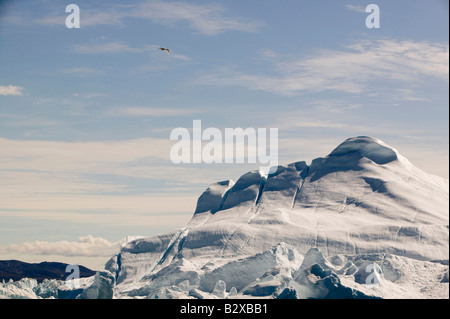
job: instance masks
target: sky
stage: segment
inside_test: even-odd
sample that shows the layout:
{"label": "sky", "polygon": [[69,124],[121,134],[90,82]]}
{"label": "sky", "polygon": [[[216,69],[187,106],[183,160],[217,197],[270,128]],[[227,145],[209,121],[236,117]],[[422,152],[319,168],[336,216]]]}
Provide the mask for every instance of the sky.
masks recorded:
{"label": "sky", "polygon": [[[157,0],[125,1],[85,0],[61,1],[39,0],[0,1],[0,259],[17,259],[30,262],[61,261],[100,269],[128,235],[151,236],[182,227],[192,218],[198,196],[212,183],[229,179],[235,180],[248,171],[258,169],[257,164],[174,164],[169,155],[175,141],[170,140],[171,130],[180,127],[192,130],[194,120],[201,120],[202,128],[278,128],[279,164],[284,164],[326,156],[346,138],[364,135],[378,138],[395,148],[423,171],[449,179],[449,42],[449,2],[445,0],[416,1],[294,0],[161,1]],[[66,6],[71,3],[78,5],[80,12],[80,28],[66,28]],[[367,7],[371,2],[379,6],[380,28],[366,28]],[[170,53],[160,51],[160,47],[170,48]]]}

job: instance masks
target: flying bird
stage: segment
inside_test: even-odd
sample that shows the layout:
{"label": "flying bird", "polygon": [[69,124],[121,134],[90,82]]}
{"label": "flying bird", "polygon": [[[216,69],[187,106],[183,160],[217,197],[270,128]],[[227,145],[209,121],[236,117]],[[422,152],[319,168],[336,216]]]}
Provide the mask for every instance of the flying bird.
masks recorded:
{"label": "flying bird", "polygon": [[161,48],[158,49],[162,51],[167,51],[167,54],[171,54],[170,53],[169,49],[161,47]]}

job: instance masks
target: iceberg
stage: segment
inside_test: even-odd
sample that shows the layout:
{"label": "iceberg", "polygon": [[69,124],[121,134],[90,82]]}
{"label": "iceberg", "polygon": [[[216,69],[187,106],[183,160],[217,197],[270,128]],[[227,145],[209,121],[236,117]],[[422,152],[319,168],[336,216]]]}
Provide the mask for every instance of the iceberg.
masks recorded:
{"label": "iceberg", "polygon": [[[268,176],[259,171],[247,172],[235,182],[229,180],[211,184],[199,198],[191,221],[182,229],[150,237],[131,237],[105,265],[105,272],[85,280],[85,286],[74,296],[81,298],[194,298],[199,299],[282,298],[449,298],[448,270],[449,248],[449,181],[442,178],[428,174],[413,165],[395,149],[375,138],[361,136],[347,139],[325,157],[314,159],[309,165],[303,161],[275,167]],[[72,296],[76,293],[38,293],[37,284],[31,282],[0,284],[0,296],[51,297]],[[55,283],[47,291],[59,291]]]}

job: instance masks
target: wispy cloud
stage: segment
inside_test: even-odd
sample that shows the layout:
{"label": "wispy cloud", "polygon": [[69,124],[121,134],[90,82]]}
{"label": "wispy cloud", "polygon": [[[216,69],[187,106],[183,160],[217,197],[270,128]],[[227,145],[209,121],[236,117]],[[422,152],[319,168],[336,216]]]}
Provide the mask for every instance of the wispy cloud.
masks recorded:
{"label": "wispy cloud", "polygon": [[175,143],[167,138],[157,139],[149,138],[123,141],[67,142],[28,140],[13,140],[0,138],[0,157],[2,161],[0,172],[2,183],[0,183],[0,207],[3,217],[9,211],[14,211],[12,216],[25,218],[33,216],[41,218],[86,221],[101,223],[104,216],[85,212],[98,211],[121,214],[114,217],[109,215],[111,222],[136,224],[144,220],[149,224],[166,226],[170,224],[170,217],[155,217],[154,214],[171,213],[189,213],[195,209],[195,201],[198,195],[195,189],[186,189],[189,185],[208,184],[208,172],[202,171],[199,167],[187,169],[170,163],[170,148]]}
{"label": "wispy cloud", "polygon": [[222,68],[196,79],[198,84],[224,86],[238,86],[285,95],[295,95],[306,91],[318,92],[331,90],[349,93],[361,93],[369,89],[371,81],[392,81],[409,83],[421,81],[426,76],[448,81],[449,71],[449,46],[445,43],[417,42],[412,41],[378,40],[368,41],[364,40],[348,46],[343,50],[318,50],[313,56],[301,57],[279,54],[271,50],[261,52],[260,57],[264,59],[264,63],[272,63],[272,74],[254,74]]}
{"label": "wispy cloud", "polygon": [[22,128],[27,127],[40,127],[57,126],[61,125],[61,123],[40,117],[35,115],[27,114],[0,113],[0,120],[2,120],[2,127],[20,127]]}
{"label": "wispy cloud", "polygon": [[[126,11],[121,10],[127,8],[127,6],[115,5],[111,5],[110,6],[106,8],[98,9],[91,9],[83,7],[81,10],[80,14],[82,17],[80,20],[81,27],[89,27],[101,25],[108,25],[123,26],[123,19],[127,16]],[[20,19],[19,17],[9,22],[13,23],[17,20],[21,24],[37,24],[47,26],[65,26],[66,15],[61,15],[59,10],[58,12],[54,11],[54,13],[47,16],[36,19]]]}
{"label": "wispy cloud", "polygon": [[[185,189],[189,185],[207,184],[210,179],[208,170],[198,166],[187,169],[170,161],[170,151],[175,142],[170,140],[168,133],[167,138],[146,138],[118,141],[72,142],[28,140],[15,140],[0,138],[0,157],[2,161],[0,172],[2,182],[0,186],[0,207],[15,209],[23,208],[32,209],[34,205],[28,205],[32,198],[54,199],[48,201],[50,207],[54,206],[56,198],[63,196],[106,196],[105,194],[119,197],[118,201],[122,201],[131,205],[141,202],[143,206],[148,204],[147,208],[167,211],[174,207],[172,199],[160,204],[149,205],[155,198],[149,196],[142,201],[134,199],[130,203],[124,198],[131,193],[141,194],[155,191],[155,182],[159,191],[174,190],[180,186]],[[91,202],[92,207],[110,209],[119,205],[111,198],[102,200],[86,197],[85,202]],[[28,200],[13,204],[13,198],[19,197]],[[82,200],[74,199],[74,205],[80,207]],[[36,208],[45,206],[45,199]],[[197,191],[193,189],[189,193]],[[158,194],[158,198],[164,197]],[[85,210],[89,206],[83,206]],[[182,203],[177,208],[181,208]]]}
{"label": "wispy cloud", "polygon": [[346,8],[351,11],[362,13],[365,13],[366,12],[366,8],[364,6],[360,5],[358,5],[346,4]]}
{"label": "wispy cloud", "polygon": [[[109,42],[101,43],[96,42],[92,43],[75,44],[70,47],[73,52],[84,54],[107,54],[130,53],[151,53],[153,57],[161,56],[161,52],[158,45],[145,45],[141,47],[133,47],[121,42]],[[77,68],[71,68],[62,70],[62,73],[76,75],[100,75],[105,73],[104,70],[86,67],[79,67]],[[176,61],[181,62],[190,62],[191,58],[185,55],[179,53],[172,49],[170,55],[164,54],[164,60],[165,64],[161,66],[161,63],[158,64],[158,68],[167,68],[167,63]],[[146,67],[141,67],[141,72]],[[162,62],[160,58],[158,62]]]}
{"label": "wispy cloud", "polygon": [[9,85],[7,86],[0,86],[0,95],[7,96],[9,95],[14,96],[22,96],[24,88],[19,86]]}
{"label": "wispy cloud", "polygon": [[95,54],[116,53],[121,53],[125,52],[140,53],[146,50],[143,48],[135,48],[119,42],[109,42],[111,43],[91,44],[76,44],[71,47],[75,52],[87,54]]}
{"label": "wispy cloud", "polygon": [[415,90],[404,88],[406,89],[394,89],[395,94],[393,98],[394,100],[405,101],[427,101],[427,98],[422,97],[418,96],[416,92],[413,91]]}
{"label": "wispy cloud", "polygon": [[75,67],[71,68],[62,69],[59,71],[63,74],[78,76],[93,75],[102,75],[106,72],[105,71],[97,68],[85,67]]}
{"label": "wispy cloud", "polygon": [[261,27],[262,23],[251,21],[247,21],[242,18],[229,16],[226,9],[222,6],[217,4],[195,4],[182,2],[152,1],[148,1],[140,4],[133,10],[131,15],[135,17],[145,18],[169,27],[173,27],[181,23],[185,23],[193,30],[198,33],[205,35],[215,35],[229,31],[236,31],[255,32]]}
{"label": "wispy cloud", "polygon": [[2,159],[2,169],[35,170],[37,169],[48,172],[63,172],[67,173],[72,172],[83,171],[88,174],[97,172],[100,174],[106,172],[113,167],[123,167],[125,163],[134,161],[144,158],[152,158],[155,160],[168,160],[169,156],[171,143],[169,139],[162,139],[148,138],[120,141],[69,142],[51,141],[39,141],[13,140],[0,138],[0,156]]}
{"label": "wispy cloud", "polygon": [[[240,17],[232,16],[224,6],[217,4],[200,4],[188,3],[180,1],[156,1],[145,1],[131,5],[121,5],[108,3],[108,7],[102,10],[85,8],[82,12],[83,17],[81,21],[82,27],[86,27],[100,25],[110,25],[121,26],[126,25],[127,19],[134,18],[145,19],[155,23],[169,27],[187,27],[199,34],[211,36],[231,31],[254,32],[258,31],[263,24],[261,22],[253,21]],[[34,21],[42,25],[55,26],[64,25],[65,17],[57,13]],[[8,22],[12,23],[20,18],[14,20],[10,19]]]}
{"label": "wispy cloud", "polygon": [[106,116],[124,116],[135,117],[139,116],[150,117],[165,117],[180,116],[188,114],[194,114],[200,112],[194,109],[188,108],[164,108],[142,107],[122,107],[120,108],[115,108],[107,111]]}
{"label": "wispy cloud", "polygon": [[332,100],[319,99],[312,101],[309,103],[318,110],[334,114],[344,113],[353,111],[362,107],[362,104],[356,103],[352,103],[348,101],[336,99]]}

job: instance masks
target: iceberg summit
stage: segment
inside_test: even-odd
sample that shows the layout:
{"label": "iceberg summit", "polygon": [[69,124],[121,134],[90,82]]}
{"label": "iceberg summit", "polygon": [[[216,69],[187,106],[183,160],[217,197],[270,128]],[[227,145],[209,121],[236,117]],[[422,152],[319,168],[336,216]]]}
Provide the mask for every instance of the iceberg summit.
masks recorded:
{"label": "iceberg summit", "polygon": [[[164,234],[129,241],[105,264],[105,270],[86,280],[87,284],[79,292],[70,294],[73,298],[99,297],[154,299],[167,298],[230,298],[291,298],[449,298],[448,270],[449,248],[449,180],[428,174],[413,165],[396,150],[377,139],[369,137],[353,137],[343,142],[326,157],[314,159],[309,166],[305,161],[278,167],[267,176],[258,171],[248,172],[236,181],[223,181],[210,185],[199,198],[191,221],[182,229]],[[49,297],[37,283],[28,284],[28,296]],[[0,297],[7,297],[8,285],[16,284],[15,294],[21,289],[20,282],[0,284]],[[52,287],[64,284],[55,280]]]}

